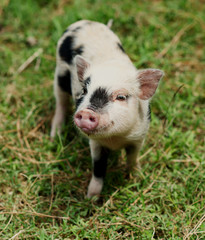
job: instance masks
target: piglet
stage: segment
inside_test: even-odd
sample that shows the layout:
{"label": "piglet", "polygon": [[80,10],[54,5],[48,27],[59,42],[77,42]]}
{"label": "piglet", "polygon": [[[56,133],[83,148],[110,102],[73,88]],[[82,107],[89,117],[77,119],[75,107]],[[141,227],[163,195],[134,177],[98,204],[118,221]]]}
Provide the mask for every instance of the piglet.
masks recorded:
{"label": "piglet", "polygon": [[132,170],[136,163],[138,154],[149,128],[150,120],[150,111],[149,102],[154,94],[163,75],[162,71],[158,69],[153,69],[137,70],[125,52],[118,37],[112,32],[108,26],[100,23],[86,20],[82,20],[70,25],[58,42],[57,51],[57,62],[55,74],[54,89],[56,100],[56,109],[52,124],[51,137],[54,138],[57,132],[60,134],[70,102],[69,98],[72,96],[76,109],[73,117],[74,123],[81,133],[88,137],[89,141],[93,166],[93,174],[88,189],[87,198],[100,194],[103,186],[103,180],[105,176],[108,157],[110,151],[125,148],[127,156],[127,165],[129,170]]}

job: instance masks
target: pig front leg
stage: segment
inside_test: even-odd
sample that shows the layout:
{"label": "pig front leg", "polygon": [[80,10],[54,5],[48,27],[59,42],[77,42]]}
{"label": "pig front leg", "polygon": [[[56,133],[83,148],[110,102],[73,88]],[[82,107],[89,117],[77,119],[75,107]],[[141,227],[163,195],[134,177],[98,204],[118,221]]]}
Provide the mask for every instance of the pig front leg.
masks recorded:
{"label": "pig front leg", "polygon": [[56,134],[56,130],[59,135],[61,133],[61,129],[63,124],[65,120],[66,115],[69,102],[69,94],[66,92],[62,91],[60,87],[58,86],[57,77],[55,79],[54,85],[54,89],[56,100],[56,107],[55,114],[52,121],[51,134],[50,133],[51,138],[54,138]]}
{"label": "pig front leg", "polygon": [[140,150],[142,146],[143,142],[143,140],[141,140],[136,143],[131,145],[129,145],[125,148],[127,156],[127,168],[130,173],[134,168],[136,165],[139,169],[140,167],[140,165],[138,161],[137,160],[139,153]]}
{"label": "pig front leg", "polygon": [[89,184],[88,189],[87,197],[90,198],[92,197],[100,194],[103,186],[103,183],[106,172],[107,166],[107,161],[109,153],[109,151],[108,149],[103,147],[93,140],[90,140],[90,144],[91,154],[93,166],[93,172],[91,180]]}

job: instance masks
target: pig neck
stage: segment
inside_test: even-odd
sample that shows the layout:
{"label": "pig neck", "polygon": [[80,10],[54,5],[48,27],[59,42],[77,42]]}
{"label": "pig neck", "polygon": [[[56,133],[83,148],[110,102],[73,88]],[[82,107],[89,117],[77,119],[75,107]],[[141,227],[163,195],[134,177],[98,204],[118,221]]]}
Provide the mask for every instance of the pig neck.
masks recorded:
{"label": "pig neck", "polygon": [[148,130],[149,126],[150,125],[145,125],[147,126],[142,126],[142,128],[136,127],[136,126],[128,132],[122,136],[113,136],[97,139],[95,139],[99,144],[112,150],[117,150],[122,148],[125,147],[130,144],[135,145],[136,142],[136,145],[138,140],[142,140],[145,138],[147,130]]}
{"label": "pig neck", "polygon": [[128,144],[128,142],[126,138],[121,136],[111,136],[113,137],[109,137],[102,139],[98,139],[96,140],[99,144],[112,150],[117,150],[121,148],[122,148]]}
{"label": "pig neck", "polygon": [[135,139],[130,139],[125,137],[119,136],[111,136],[113,137],[109,137],[104,139],[100,139],[96,140],[99,144],[112,150],[117,150],[127,146],[127,145],[131,144],[135,145],[135,142],[138,140],[140,140],[144,138],[144,136],[139,137],[134,140]]}

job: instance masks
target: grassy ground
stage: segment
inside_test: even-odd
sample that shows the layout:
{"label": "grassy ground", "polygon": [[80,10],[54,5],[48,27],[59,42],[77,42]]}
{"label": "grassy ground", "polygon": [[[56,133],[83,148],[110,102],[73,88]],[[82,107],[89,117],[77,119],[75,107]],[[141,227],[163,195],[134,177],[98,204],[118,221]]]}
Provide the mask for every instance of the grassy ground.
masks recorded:
{"label": "grassy ground", "polygon": [[[155,1],[79,0],[74,1],[70,0],[2,0],[0,6],[0,152],[0,239],[173,239],[205,239],[205,179],[204,152],[205,78],[205,2],[190,0]],[[163,69],[166,74],[152,103],[152,121],[149,133],[141,153],[141,168],[127,180],[126,176],[124,151],[120,154],[118,163],[110,163],[101,199],[97,201],[84,199],[91,174],[91,164],[87,140],[78,135],[72,125],[71,117],[69,118],[62,137],[51,143],[49,138],[50,126],[55,104],[52,87],[55,64],[55,50],[57,41],[67,26],[80,19],[89,19],[106,23],[110,18],[114,19],[113,29],[119,36],[126,51],[139,69],[150,67]],[[27,59],[32,56],[31,63],[26,67]]]}

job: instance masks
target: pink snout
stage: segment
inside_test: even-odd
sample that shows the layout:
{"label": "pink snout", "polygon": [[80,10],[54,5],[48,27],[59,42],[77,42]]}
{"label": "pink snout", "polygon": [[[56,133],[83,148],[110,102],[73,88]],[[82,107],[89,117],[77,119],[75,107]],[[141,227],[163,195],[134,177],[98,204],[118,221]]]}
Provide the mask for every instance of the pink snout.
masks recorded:
{"label": "pink snout", "polygon": [[99,123],[99,115],[97,114],[93,111],[89,109],[85,109],[80,111],[75,114],[74,119],[75,123],[83,132],[88,133],[94,130],[95,130]]}

